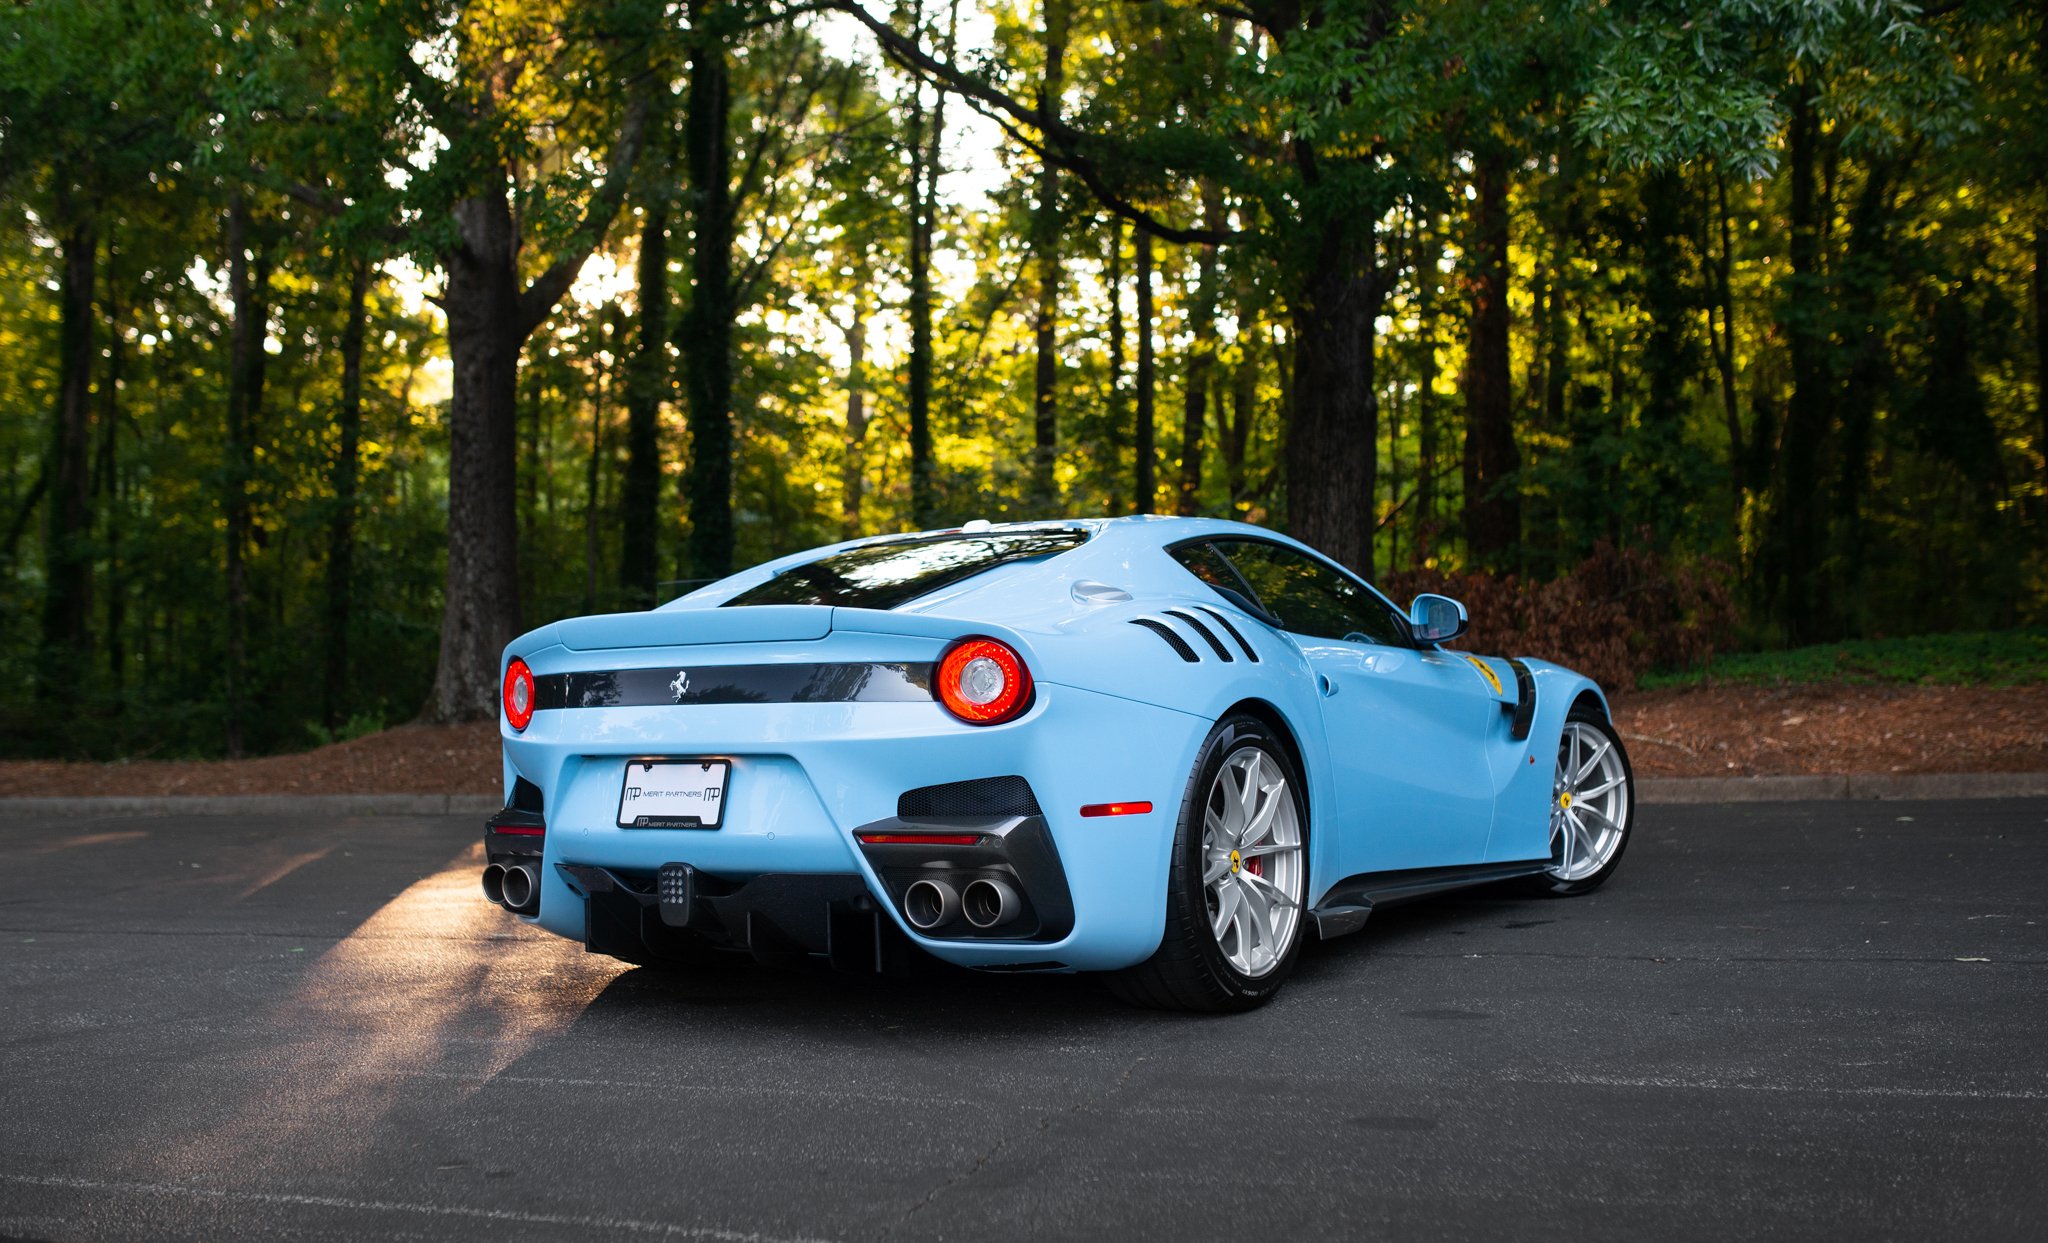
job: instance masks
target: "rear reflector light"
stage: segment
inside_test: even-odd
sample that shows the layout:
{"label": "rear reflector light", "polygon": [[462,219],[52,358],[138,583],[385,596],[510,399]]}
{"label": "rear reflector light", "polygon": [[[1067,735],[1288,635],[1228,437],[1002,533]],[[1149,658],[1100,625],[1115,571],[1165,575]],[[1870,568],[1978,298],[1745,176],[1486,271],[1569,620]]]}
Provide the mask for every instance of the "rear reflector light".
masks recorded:
{"label": "rear reflector light", "polygon": [[1032,686],[1030,674],[1017,652],[1002,642],[984,638],[967,638],[954,645],[942,656],[935,679],[935,691],[946,708],[966,723],[995,724],[1017,717],[1029,706]]}
{"label": "rear reflector light", "polygon": [[872,845],[914,844],[919,845],[968,846],[980,845],[984,838],[979,834],[910,834],[888,833],[859,833],[858,838],[862,843]]}
{"label": "rear reflector light", "polygon": [[544,836],[546,831],[544,826],[530,826],[492,825],[492,831],[500,835],[511,836],[532,836],[537,837]]}
{"label": "rear reflector light", "polygon": [[1136,801],[1134,802],[1117,802],[1087,805],[1080,808],[1080,815],[1084,817],[1101,817],[1146,814],[1152,813],[1153,805],[1150,801]]}
{"label": "rear reflector light", "polygon": [[508,665],[503,685],[503,705],[507,721],[515,731],[523,731],[531,721],[535,705],[535,683],[530,669],[522,659],[514,657]]}

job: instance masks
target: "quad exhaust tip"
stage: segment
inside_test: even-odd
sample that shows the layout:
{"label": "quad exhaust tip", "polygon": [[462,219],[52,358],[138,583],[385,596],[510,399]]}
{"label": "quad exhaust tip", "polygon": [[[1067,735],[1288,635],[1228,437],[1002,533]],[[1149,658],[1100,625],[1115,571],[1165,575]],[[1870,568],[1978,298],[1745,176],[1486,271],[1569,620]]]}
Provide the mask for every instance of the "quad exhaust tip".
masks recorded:
{"label": "quad exhaust tip", "polygon": [[963,894],[963,906],[966,920],[977,929],[988,929],[1009,922],[1021,913],[1021,901],[1015,891],[1002,881],[983,878],[972,881]]}
{"label": "quad exhaust tip", "polygon": [[934,929],[952,920],[960,910],[961,900],[959,892],[950,883],[928,879],[921,879],[912,883],[906,891],[904,901],[905,916],[914,927],[922,931]]}
{"label": "quad exhaust tip", "polygon": [[505,876],[506,870],[501,864],[491,863],[482,872],[482,886],[484,894],[488,900],[495,904],[504,905],[505,899]]}

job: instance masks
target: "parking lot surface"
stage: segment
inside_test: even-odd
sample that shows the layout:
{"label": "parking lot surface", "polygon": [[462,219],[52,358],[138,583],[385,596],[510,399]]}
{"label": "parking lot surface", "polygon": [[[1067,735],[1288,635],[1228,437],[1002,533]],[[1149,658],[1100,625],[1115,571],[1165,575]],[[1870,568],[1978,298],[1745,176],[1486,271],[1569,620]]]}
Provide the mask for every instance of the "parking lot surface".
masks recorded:
{"label": "parking lot surface", "polygon": [[1281,999],[1253,1015],[1210,1019],[1126,1009],[1088,977],[941,976],[907,983],[745,967],[685,977],[629,968],[525,927],[478,895],[477,824],[467,819],[137,818],[0,822],[0,1236],[27,1239],[843,1239],[1503,1237],[1526,1238],[2048,1238],[2048,800],[1646,807],[1618,877],[1596,896],[1557,902],[1489,890],[1378,914],[1361,934],[1311,948]]}

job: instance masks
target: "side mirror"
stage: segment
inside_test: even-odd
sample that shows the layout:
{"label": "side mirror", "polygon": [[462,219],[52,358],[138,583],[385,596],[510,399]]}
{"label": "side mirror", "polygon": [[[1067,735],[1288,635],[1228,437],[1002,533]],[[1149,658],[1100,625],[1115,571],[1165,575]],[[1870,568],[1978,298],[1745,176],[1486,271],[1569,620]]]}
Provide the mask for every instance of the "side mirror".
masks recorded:
{"label": "side mirror", "polygon": [[1469,621],[1467,610],[1460,602],[1442,595],[1425,593],[1417,596],[1410,607],[1409,618],[1414,638],[1419,642],[1434,643],[1448,642],[1467,631]]}

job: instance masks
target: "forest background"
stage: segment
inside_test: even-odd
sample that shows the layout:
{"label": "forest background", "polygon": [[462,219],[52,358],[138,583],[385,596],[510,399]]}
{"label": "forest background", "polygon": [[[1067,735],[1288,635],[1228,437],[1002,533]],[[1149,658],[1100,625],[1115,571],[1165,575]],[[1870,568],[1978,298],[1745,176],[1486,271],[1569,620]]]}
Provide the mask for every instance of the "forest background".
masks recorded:
{"label": "forest background", "polygon": [[1724,648],[2036,624],[2048,617],[2048,90],[2048,7],[1984,1],[1208,0],[475,0],[28,0],[0,16],[0,753],[84,757],[283,751],[409,719],[489,718],[501,646],[524,627],[583,611],[646,607],[741,565],[842,537],[991,520],[1156,512],[1236,516],[1294,532],[1399,593],[1441,584],[1473,604],[1482,640],[1575,661],[1614,684]]}

